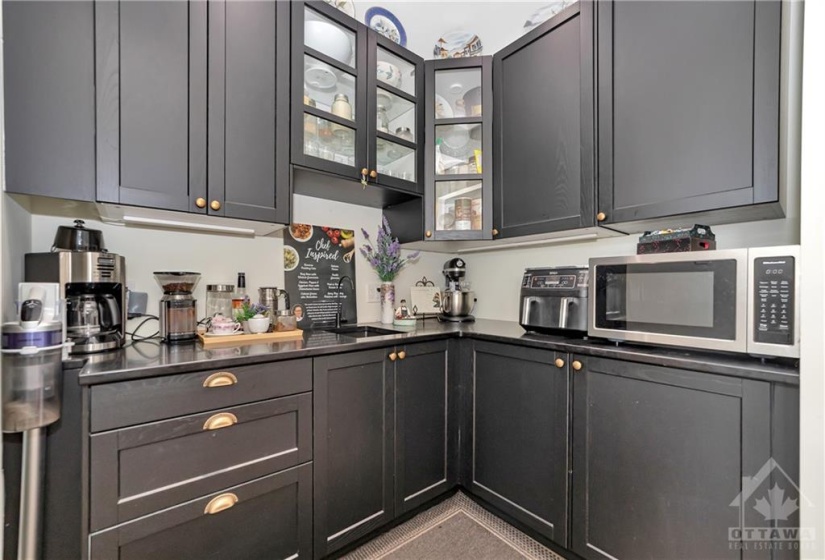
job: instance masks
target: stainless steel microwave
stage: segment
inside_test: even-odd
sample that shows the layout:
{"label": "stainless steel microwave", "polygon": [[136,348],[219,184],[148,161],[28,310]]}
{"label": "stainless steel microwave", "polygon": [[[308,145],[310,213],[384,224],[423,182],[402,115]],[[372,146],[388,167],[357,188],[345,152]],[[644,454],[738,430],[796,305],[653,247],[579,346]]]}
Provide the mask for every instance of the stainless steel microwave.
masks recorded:
{"label": "stainless steel microwave", "polygon": [[756,356],[799,357],[799,246],[776,247],[642,255],[612,258],[594,258],[589,261],[590,291],[587,335],[615,340],[751,354]]}

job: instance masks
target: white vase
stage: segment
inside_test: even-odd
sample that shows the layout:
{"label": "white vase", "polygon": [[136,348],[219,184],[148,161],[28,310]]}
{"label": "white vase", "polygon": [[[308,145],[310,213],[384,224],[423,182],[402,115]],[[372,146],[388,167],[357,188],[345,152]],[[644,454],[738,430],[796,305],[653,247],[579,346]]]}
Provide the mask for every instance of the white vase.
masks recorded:
{"label": "white vase", "polygon": [[395,311],[394,307],[395,299],[395,288],[393,282],[382,282],[380,291],[381,297],[381,322],[384,324],[392,324],[394,319]]}

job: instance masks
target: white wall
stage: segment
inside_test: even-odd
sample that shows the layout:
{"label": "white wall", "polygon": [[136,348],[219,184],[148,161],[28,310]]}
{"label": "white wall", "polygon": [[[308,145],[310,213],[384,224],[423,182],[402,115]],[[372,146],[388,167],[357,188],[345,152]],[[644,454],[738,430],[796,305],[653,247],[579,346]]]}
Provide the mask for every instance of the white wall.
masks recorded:
{"label": "white wall", "polygon": [[2,230],[0,234],[2,249],[2,294],[0,300],[2,304],[2,321],[11,321],[15,319],[16,311],[17,287],[18,283],[23,281],[23,255],[30,250],[32,235],[32,224],[31,215],[11,197],[2,193]]}
{"label": "white wall", "polygon": [[[283,243],[282,235],[253,238],[120,226],[87,220],[87,227],[102,230],[106,246],[110,251],[125,256],[127,266],[127,283],[132,290],[149,292],[149,314],[156,314],[162,291],[154,279],[153,271],[182,270],[201,272],[202,278],[195,292],[199,316],[205,315],[206,284],[223,283],[236,284],[237,272],[245,272],[249,295],[256,301],[258,286],[284,286]],[[363,242],[361,227],[365,228],[373,237],[383,214],[378,209],[327,201],[296,195],[293,200],[293,218],[295,222],[335,226],[356,231],[357,247]],[[22,207],[8,226],[21,231],[20,242],[2,254],[12,263],[8,269],[13,271],[22,280],[23,252],[49,252],[58,225],[71,225],[71,218],[29,214]],[[409,287],[423,275],[438,280],[445,256],[425,252],[418,261],[403,271],[396,280],[398,297],[409,297]],[[380,320],[380,308],[378,303],[367,303],[367,285],[379,281],[362,256],[356,251],[356,281],[358,285],[358,317],[361,322]],[[7,196],[12,205],[17,204]]]}

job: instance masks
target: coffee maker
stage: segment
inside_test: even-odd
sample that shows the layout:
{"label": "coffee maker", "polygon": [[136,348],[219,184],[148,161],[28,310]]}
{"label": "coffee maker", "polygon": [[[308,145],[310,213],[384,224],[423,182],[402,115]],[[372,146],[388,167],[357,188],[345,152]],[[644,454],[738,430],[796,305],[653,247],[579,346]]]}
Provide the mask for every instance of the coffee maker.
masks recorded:
{"label": "coffee maker", "polygon": [[161,339],[167,343],[173,343],[190,341],[197,338],[197,322],[196,299],[191,295],[200,279],[201,273],[172,271],[173,272],[154,272],[155,278],[165,294],[161,297],[159,318]]}
{"label": "coffee maker", "polygon": [[48,253],[31,253],[25,255],[25,269],[24,276],[26,282],[54,282],[60,285],[60,297],[66,304],[66,338],[73,343],[70,350],[71,354],[87,354],[120,348],[125,340],[126,308],[125,257],[104,251],[99,252],[58,250]]}
{"label": "coffee maker", "polygon": [[464,279],[466,275],[466,263],[460,258],[454,258],[445,263],[442,271],[447,281],[447,287],[441,294],[441,312],[438,316],[438,321],[459,322],[472,322],[476,319],[471,315],[477,300],[474,296],[473,292],[468,290]]}

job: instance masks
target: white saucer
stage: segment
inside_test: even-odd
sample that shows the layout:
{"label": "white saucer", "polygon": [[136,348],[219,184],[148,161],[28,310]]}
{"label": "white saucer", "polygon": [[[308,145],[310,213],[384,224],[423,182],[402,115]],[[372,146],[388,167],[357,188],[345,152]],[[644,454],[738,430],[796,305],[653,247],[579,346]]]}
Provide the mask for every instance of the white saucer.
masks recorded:
{"label": "white saucer", "polygon": [[202,336],[209,337],[217,337],[230,336],[235,335],[244,334],[243,330],[238,330],[240,331],[236,331],[228,333],[217,333],[207,332]]}

